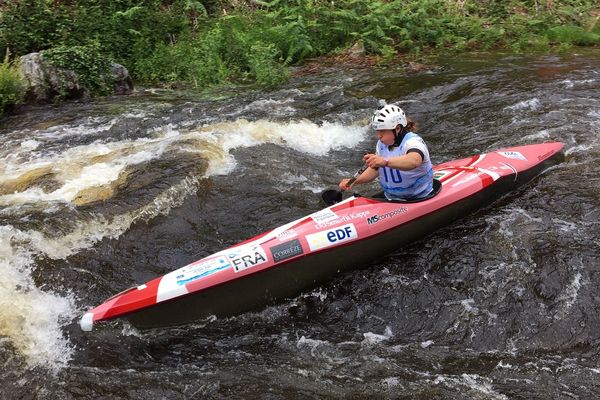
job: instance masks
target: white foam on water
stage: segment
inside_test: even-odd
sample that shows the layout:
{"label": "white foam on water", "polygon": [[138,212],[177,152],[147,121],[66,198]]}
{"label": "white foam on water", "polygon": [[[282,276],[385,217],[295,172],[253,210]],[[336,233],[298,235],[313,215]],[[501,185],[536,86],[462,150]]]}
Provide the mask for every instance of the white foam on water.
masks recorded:
{"label": "white foam on water", "polygon": [[[236,168],[237,162],[231,154],[232,149],[248,148],[264,144],[273,144],[294,149],[299,152],[319,156],[325,156],[329,151],[344,148],[352,148],[364,139],[367,129],[363,126],[348,126],[340,124],[326,122],[320,125],[306,120],[281,123],[267,120],[249,121],[241,119],[235,121],[212,124],[203,127],[197,131],[184,135],[183,138],[200,140],[202,145],[195,148],[187,148],[181,150],[200,153],[209,163],[205,177],[228,174]],[[309,182],[306,188],[312,188]]]}
{"label": "white foam on water", "polygon": [[296,346],[297,348],[306,347],[310,348],[310,353],[312,357],[322,356],[318,352],[318,348],[322,346],[329,346],[331,342],[314,339],[307,338],[303,336],[297,341]]}
{"label": "white foam on water", "polygon": [[573,81],[568,79],[558,82],[564,85],[564,87],[569,89],[574,87],[575,85]]}
{"label": "white foam on water", "polygon": [[147,111],[142,109],[133,109],[121,115],[120,114],[120,118],[137,119],[144,119],[150,115],[150,112]]}
{"label": "white foam on water", "polygon": [[565,155],[567,156],[572,155],[577,155],[582,154],[586,156],[589,154],[589,150],[593,149],[593,145],[576,145],[578,146],[573,146],[569,148],[565,151]]}
{"label": "white foam on water", "polygon": [[284,172],[280,179],[282,183],[285,183],[290,185],[291,186],[297,186],[298,184],[302,184],[308,181],[308,179],[303,175],[295,175],[289,172]]}
{"label": "white foam on water", "polygon": [[29,162],[22,162],[20,158],[6,158],[0,161],[0,177],[4,182],[18,179],[29,172],[41,169],[49,169],[55,180],[62,185],[55,190],[48,192],[34,185],[25,190],[0,196],[0,205],[4,206],[42,202],[71,202],[82,190],[100,186],[109,185],[118,179],[120,175],[127,167],[143,163],[160,157],[168,147],[169,141],[161,138],[151,140],[145,139],[108,143],[95,143],[88,145],[73,147],[61,153],[48,155]]}
{"label": "white foam on water", "polygon": [[553,317],[556,319],[562,319],[570,310],[576,302],[579,294],[579,292],[584,283],[582,280],[582,273],[578,271],[574,274],[572,279],[558,298],[558,301],[561,302],[561,308],[559,312]]}
{"label": "white foam on water", "polygon": [[[18,204],[37,202],[72,202],[82,190],[109,185],[116,181],[126,168],[160,158],[167,149],[177,148],[183,152],[197,152],[209,162],[204,177],[228,174],[236,167],[236,162],[230,152],[237,148],[254,146],[267,143],[271,143],[293,148],[298,151],[315,155],[324,155],[331,150],[354,146],[362,140],[366,131],[365,127],[351,126],[329,123],[318,125],[309,121],[278,123],[264,120],[253,122],[240,120],[232,122],[209,125],[200,130],[183,133],[171,126],[165,126],[154,132],[155,137],[126,141],[102,143],[98,142],[86,145],[74,147],[57,154],[50,154],[24,163],[22,158],[11,153],[0,159],[0,179],[7,181],[15,180],[27,173],[38,169],[49,168],[54,177],[62,186],[49,193],[35,186],[13,193],[0,195],[0,205],[7,206]],[[196,144],[190,148],[188,140],[196,140]],[[26,145],[22,152],[30,151]],[[307,180],[306,187],[313,188]]]}
{"label": "white foam on water", "polygon": [[387,325],[383,333],[384,334],[378,334],[370,332],[363,333],[364,338],[362,342],[364,344],[370,345],[379,343],[390,339],[393,335],[391,328]]}
{"label": "white foam on water", "polygon": [[542,218],[535,217],[531,215],[525,210],[523,208],[515,207],[506,209],[501,215],[494,215],[486,218],[488,225],[491,226],[499,225],[498,229],[498,233],[505,238],[509,239],[515,237],[514,230],[518,229],[519,227],[526,226],[530,228],[534,226],[543,224]]}
{"label": "white foam on water", "polygon": [[504,369],[513,370],[517,369],[516,367],[508,363],[506,363],[502,360],[496,365],[495,369]]}
{"label": "white foam on water", "polygon": [[33,263],[33,252],[12,243],[28,240],[27,234],[7,226],[0,226],[0,232],[0,287],[0,335],[10,338],[11,345],[21,354],[25,356],[27,363],[31,366],[42,366],[54,369],[66,365],[72,356],[73,350],[72,346],[63,335],[61,329],[64,323],[69,320],[74,309],[74,299],[70,296],[65,297],[37,288],[32,280],[30,267]]}
{"label": "white foam on water", "polygon": [[290,190],[294,190],[299,189],[313,192],[314,193],[321,193],[325,188],[321,185],[315,185],[312,179],[307,178],[304,174],[296,175],[288,172],[281,174],[280,183],[276,188],[279,192],[285,193]]}
{"label": "white foam on water", "polygon": [[320,340],[307,338],[303,335],[297,342],[297,347],[299,347],[305,345],[312,348],[315,348],[321,345],[328,345],[329,343],[328,341],[324,341]]}
{"label": "white foam on water", "polygon": [[567,221],[557,218],[552,218],[552,222],[557,226],[560,231],[567,233],[576,233],[580,230],[580,226],[577,224],[573,222]]}
{"label": "white foam on water", "polygon": [[34,137],[39,137],[41,138],[50,137],[54,140],[74,136],[80,137],[107,131],[113,127],[119,118],[113,118],[107,121],[105,117],[87,117],[84,122],[80,122],[75,125],[59,125],[46,129],[33,132]]}
{"label": "white foam on water", "polygon": [[466,313],[476,313],[480,310],[478,308],[474,306],[475,302],[474,299],[470,298],[469,299],[465,299],[460,302],[464,309]]}
{"label": "white foam on water", "polygon": [[[59,141],[69,137],[77,137],[77,138],[100,133],[110,130],[118,120],[118,118],[111,118],[108,122],[106,117],[88,117],[73,124],[59,124],[40,129],[27,129],[10,132],[4,135],[1,151],[9,150],[9,154],[12,150],[18,151],[24,142],[26,146],[30,146],[34,142],[42,143]],[[28,139],[23,141],[22,137],[27,137]]]}
{"label": "white foam on water", "polygon": [[392,388],[396,389],[405,387],[401,384],[401,383],[399,378],[395,377],[389,377],[382,380],[381,381],[381,385],[385,387],[390,389]]}
{"label": "white foam on water", "polygon": [[123,324],[121,332],[123,336],[131,336],[139,338],[143,338],[144,336],[138,329],[128,323],[123,323]]}
{"label": "white foam on water", "polygon": [[260,111],[268,108],[270,116],[282,117],[287,116],[292,116],[296,113],[296,109],[292,105],[295,101],[293,97],[288,97],[282,100],[264,99],[257,100],[245,106],[241,111],[244,113],[255,111]]}
{"label": "white foam on water", "polygon": [[550,136],[550,132],[546,129],[544,129],[534,134],[527,135],[523,137],[524,142],[525,141],[534,141],[544,139],[548,139]]}
{"label": "white foam on water", "polygon": [[541,103],[539,99],[537,98],[521,101],[513,105],[504,108],[505,111],[510,111],[531,110],[536,110],[540,108],[541,107]]}
{"label": "white foam on water", "polygon": [[[459,376],[440,375],[435,378],[432,383],[435,385],[441,385],[461,391],[465,396],[465,398],[474,398],[471,396],[477,394],[484,395],[484,399],[504,400],[508,400],[507,396],[494,390],[491,379],[475,374],[463,374]],[[469,389],[474,393],[465,392],[465,389]]]}
{"label": "white foam on water", "polygon": [[38,148],[40,144],[40,142],[32,139],[28,140],[26,140],[20,143],[20,147],[24,150],[26,151],[30,151],[34,150]]}
{"label": "white foam on water", "polygon": [[[159,194],[152,201],[136,210],[110,217],[86,214],[87,220],[74,221],[67,232],[50,237],[37,230],[19,230],[9,225],[0,226],[0,263],[3,273],[0,277],[0,336],[5,336],[29,365],[53,367],[65,365],[72,358],[73,350],[62,332],[63,323],[80,314],[71,295],[61,295],[36,287],[32,279],[32,270],[36,257],[63,259],[93,245],[104,238],[116,239],[129,229],[135,222],[166,214],[199,189],[200,178],[229,173],[237,164],[231,153],[233,149],[271,143],[314,155],[324,155],[331,150],[354,146],[362,140],[366,132],[365,127],[325,123],[320,125],[307,121],[280,123],[269,121],[237,121],[210,125],[196,130],[182,132],[169,125],[149,133],[149,137],[133,140],[97,142],[74,147],[58,152],[43,152],[45,143],[73,135],[85,134],[86,126],[54,128],[36,133],[37,137],[8,148],[4,146],[0,151],[0,181],[14,180],[40,169],[48,169],[59,187],[47,192],[33,183],[27,188],[0,196],[3,215],[10,216],[9,211],[38,204],[38,209],[48,212],[58,211],[63,207],[75,207],[73,201],[80,191],[113,183],[128,167],[158,159],[167,151],[196,152],[209,163],[204,176],[190,176]],[[93,128],[95,132],[111,129],[112,121]],[[290,177],[309,187],[311,177]],[[318,346],[317,342],[302,338],[297,345]],[[26,153],[34,150],[37,154],[33,157]]]}
{"label": "white foam on water", "polygon": [[340,124],[325,122],[321,125],[306,120],[295,122],[281,123],[264,120],[252,122],[244,120],[238,120],[231,123],[224,123],[206,127],[215,134],[220,135],[222,147],[226,152],[241,147],[249,147],[267,143],[278,144],[305,153],[320,156],[325,155],[332,150],[352,147],[359,143],[364,137],[367,128],[356,126],[345,126]]}
{"label": "white foam on water", "polygon": [[62,325],[81,312],[75,305],[74,296],[63,296],[37,288],[30,277],[35,255],[43,255],[52,259],[63,259],[82,249],[90,247],[103,238],[117,238],[122,234],[135,222],[142,219],[147,220],[168,212],[173,207],[180,205],[186,197],[198,189],[197,179],[189,178],[158,195],[152,202],[138,210],[108,219],[98,216],[88,221],[79,221],[70,233],[54,238],[50,238],[37,231],[21,231],[9,226],[0,226],[0,267],[4,273],[0,275],[0,335],[8,337],[13,345],[30,366],[41,366],[53,369],[64,367],[72,357],[73,349],[70,343],[63,336],[61,331]]}
{"label": "white foam on water", "polygon": [[586,86],[586,85],[591,83],[595,83],[596,81],[595,79],[575,80],[565,79],[565,80],[558,82],[561,83],[565,88],[569,89],[577,87]]}

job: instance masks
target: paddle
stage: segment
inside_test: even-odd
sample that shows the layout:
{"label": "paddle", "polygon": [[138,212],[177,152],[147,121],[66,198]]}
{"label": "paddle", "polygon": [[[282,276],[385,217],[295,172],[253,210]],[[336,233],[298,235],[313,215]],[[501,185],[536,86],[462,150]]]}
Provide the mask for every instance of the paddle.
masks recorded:
{"label": "paddle", "polygon": [[[333,189],[329,189],[322,192],[321,197],[324,202],[327,206],[330,206],[337,203],[341,201],[343,197],[343,194],[341,190]],[[351,186],[354,182],[368,167],[366,163],[362,168],[357,171],[352,178],[349,179],[347,186]]]}

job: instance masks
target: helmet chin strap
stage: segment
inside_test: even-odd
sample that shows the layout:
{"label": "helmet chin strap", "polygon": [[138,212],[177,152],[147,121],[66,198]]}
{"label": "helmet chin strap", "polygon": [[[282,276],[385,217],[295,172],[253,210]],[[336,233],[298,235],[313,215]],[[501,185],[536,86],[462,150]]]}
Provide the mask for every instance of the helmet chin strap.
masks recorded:
{"label": "helmet chin strap", "polygon": [[389,146],[390,151],[393,147],[399,147],[406,133],[405,128],[404,126],[400,125],[400,129],[401,130],[397,131],[397,127],[394,131],[394,143]]}

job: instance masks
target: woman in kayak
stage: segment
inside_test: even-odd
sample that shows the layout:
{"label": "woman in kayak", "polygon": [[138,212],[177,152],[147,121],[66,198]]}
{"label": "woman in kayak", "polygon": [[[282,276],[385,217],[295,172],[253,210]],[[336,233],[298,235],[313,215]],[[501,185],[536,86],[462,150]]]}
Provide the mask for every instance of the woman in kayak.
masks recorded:
{"label": "woman in kayak", "polygon": [[343,179],[338,186],[343,190],[347,190],[358,184],[368,183],[378,177],[383,190],[383,195],[390,200],[401,200],[418,199],[426,196],[432,191],[433,175],[432,167],[427,146],[421,137],[412,131],[415,129],[415,123],[407,119],[403,110],[395,105],[387,105],[374,112],[371,125],[377,134],[379,139],[376,146],[375,154],[368,154],[363,157],[367,167],[357,178]]}

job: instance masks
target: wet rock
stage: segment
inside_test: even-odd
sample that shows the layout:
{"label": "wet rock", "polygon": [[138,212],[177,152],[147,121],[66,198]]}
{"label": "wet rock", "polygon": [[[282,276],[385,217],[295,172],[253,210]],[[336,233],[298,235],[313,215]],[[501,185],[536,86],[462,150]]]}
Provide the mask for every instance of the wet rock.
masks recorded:
{"label": "wet rock", "polygon": [[[52,102],[55,98],[76,100],[79,99],[86,99],[90,97],[90,90],[80,80],[76,72],[69,70],[56,67],[51,65],[44,60],[42,53],[31,53],[21,57],[21,68],[24,78],[28,83],[28,87],[26,95],[26,102],[31,103],[47,103]],[[126,68],[122,65],[112,63],[111,68],[110,75],[106,78],[112,82],[113,94],[129,94],[133,89],[133,83]]]}
{"label": "wet rock", "polygon": [[28,87],[26,95],[26,102],[31,103],[45,103],[50,102],[56,97],[60,95],[64,98],[69,99],[76,99],[87,98],[91,95],[89,92],[78,79],[77,74],[73,71],[60,69],[52,66],[45,62],[40,53],[31,53],[21,57],[21,69],[24,77],[28,83]]}
{"label": "wet rock", "polygon": [[352,58],[356,58],[363,57],[366,55],[366,51],[364,45],[361,41],[359,41],[354,44],[347,52],[348,56]]}
{"label": "wet rock", "polygon": [[134,87],[133,82],[130,76],[128,70],[124,66],[119,64],[113,63],[111,66],[111,76],[110,78],[113,82],[113,93],[119,95],[128,94],[132,92]]}

